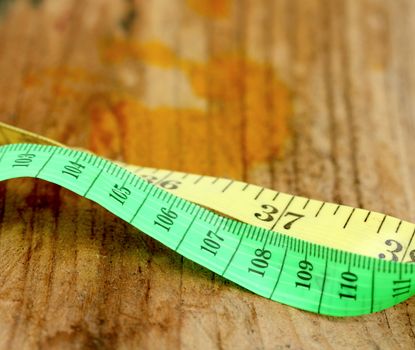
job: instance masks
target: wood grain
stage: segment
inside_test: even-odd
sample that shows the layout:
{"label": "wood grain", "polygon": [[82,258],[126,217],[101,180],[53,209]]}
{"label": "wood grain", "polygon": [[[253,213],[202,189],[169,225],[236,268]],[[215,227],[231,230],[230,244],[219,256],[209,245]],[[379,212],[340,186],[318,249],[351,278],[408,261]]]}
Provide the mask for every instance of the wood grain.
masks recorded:
{"label": "wood grain", "polygon": [[[415,173],[414,147],[415,93],[414,53],[415,2],[410,0],[272,0],[78,1],[4,1],[0,2],[0,120],[42,134],[72,146],[86,147],[101,155],[137,164],[235,178],[296,194],[380,211],[414,222],[415,191],[410,177]],[[33,180],[14,180],[0,185],[0,349],[132,348],[281,349],[390,349],[415,347],[415,303],[413,299],[388,310],[364,317],[341,319],[313,315],[253,295],[185,259],[128,226],[98,206],[53,185]]]}

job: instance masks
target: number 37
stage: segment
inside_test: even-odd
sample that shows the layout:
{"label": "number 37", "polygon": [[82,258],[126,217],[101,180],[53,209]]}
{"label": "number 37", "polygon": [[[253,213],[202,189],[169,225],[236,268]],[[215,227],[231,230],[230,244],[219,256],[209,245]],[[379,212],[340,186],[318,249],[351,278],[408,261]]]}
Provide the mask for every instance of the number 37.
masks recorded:
{"label": "number 37", "polygon": [[[262,211],[254,214],[256,218],[260,220],[265,222],[269,222],[274,221],[275,218],[279,212],[277,208],[272,205],[268,204],[264,204],[261,206],[262,210]],[[293,212],[288,212],[282,217],[287,218],[291,218],[291,220],[285,223],[283,227],[288,230],[297,221],[304,217],[304,215],[295,213]]]}

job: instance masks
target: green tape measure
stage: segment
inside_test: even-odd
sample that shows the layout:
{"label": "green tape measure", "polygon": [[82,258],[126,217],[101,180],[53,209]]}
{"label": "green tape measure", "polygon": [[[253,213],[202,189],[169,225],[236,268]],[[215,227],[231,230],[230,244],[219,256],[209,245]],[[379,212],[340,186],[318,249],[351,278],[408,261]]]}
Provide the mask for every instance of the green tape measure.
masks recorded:
{"label": "green tape measure", "polygon": [[414,265],[377,259],[323,246],[217,215],[211,211],[176,196],[152,184],[122,167],[89,153],[60,147],[30,144],[13,144],[0,147],[0,180],[27,177],[39,178],[62,186],[99,204],[135,227],[182,255],[226,278],[266,298],[316,313],[338,316],[361,315],[385,309],[406,299],[415,293],[415,286],[412,282]]}

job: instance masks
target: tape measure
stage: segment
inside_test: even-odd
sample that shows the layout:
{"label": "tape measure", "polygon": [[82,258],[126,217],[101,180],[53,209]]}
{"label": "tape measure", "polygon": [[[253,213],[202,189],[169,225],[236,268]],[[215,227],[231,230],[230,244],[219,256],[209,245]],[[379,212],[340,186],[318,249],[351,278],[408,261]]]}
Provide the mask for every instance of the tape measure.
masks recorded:
{"label": "tape measure", "polygon": [[[415,225],[383,214],[294,196],[233,180],[118,164],[84,151],[70,149],[43,137],[0,123],[0,160],[0,180],[22,177],[38,178],[57,184],[97,203],[145,233],[186,257],[257,294],[273,300],[316,313],[338,316],[361,315],[385,309],[406,299],[415,293],[415,286],[412,280],[415,265],[401,263],[415,261],[415,248],[413,244]],[[208,207],[227,216],[221,216],[203,207]]]}

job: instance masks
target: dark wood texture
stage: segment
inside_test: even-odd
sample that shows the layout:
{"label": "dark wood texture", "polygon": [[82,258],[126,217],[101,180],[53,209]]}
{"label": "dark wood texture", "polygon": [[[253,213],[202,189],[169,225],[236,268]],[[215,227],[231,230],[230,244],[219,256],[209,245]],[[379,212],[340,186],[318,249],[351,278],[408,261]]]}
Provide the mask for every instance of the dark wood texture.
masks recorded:
{"label": "dark wood texture", "polygon": [[[410,0],[280,0],[276,1],[244,0],[72,1],[0,1],[0,119],[68,144],[89,149],[101,155],[137,164],[240,179],[300,195],[363,207],[415,221],[415,190],[413,186],[415,135],[415,77],[414,60],[415,2]],[[103,209],[56,186],[34,180],[15,180],[0,184],[0,349],[65,348],[256,349],[376,349],[415,348],[415,303],[413,299],[388,310],[364,317],[340,319],[318,316],[275,303],[245,291],[186,260],[128,226]]]}

